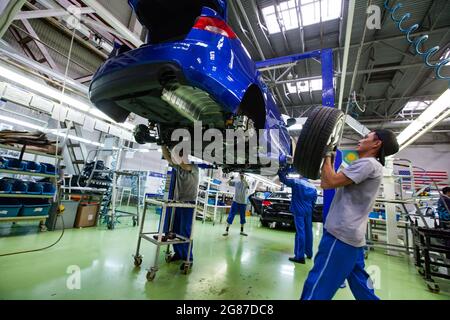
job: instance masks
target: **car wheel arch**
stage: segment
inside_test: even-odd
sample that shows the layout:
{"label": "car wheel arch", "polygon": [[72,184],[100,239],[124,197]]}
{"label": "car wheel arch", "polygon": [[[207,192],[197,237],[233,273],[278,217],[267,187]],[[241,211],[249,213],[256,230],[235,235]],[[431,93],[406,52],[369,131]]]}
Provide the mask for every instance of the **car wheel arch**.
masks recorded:
{"label": "car wheel arch", "polygon": [[256,129],[264,129],[266,120],[266,102],[263,95],[262,91],[257,84],[252,83],[247,89],[243,97],[239,106],[237,114],[242,114],[248,117],[254,121]]}

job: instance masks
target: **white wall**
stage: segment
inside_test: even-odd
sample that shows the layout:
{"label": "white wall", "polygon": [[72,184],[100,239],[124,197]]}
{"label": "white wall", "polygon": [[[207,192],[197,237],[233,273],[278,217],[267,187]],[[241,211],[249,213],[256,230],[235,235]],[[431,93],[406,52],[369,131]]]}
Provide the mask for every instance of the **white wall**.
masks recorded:
{"label": "white wall", "polygon": [[413,165],[421,167],[429,171],[447,171],[447,173],[450,173],[450,144],[437,144],[439,145],[419,146],[409,146],[403,150],[398,153],[395,157],[400,158],[411,160],[413,163]]}

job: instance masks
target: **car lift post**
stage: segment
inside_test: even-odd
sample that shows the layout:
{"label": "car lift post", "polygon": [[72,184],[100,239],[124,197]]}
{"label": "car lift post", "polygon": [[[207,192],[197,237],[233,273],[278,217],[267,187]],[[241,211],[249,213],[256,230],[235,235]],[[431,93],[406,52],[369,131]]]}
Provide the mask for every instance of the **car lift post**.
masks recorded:
{"label": "car lift post", "polygon": [[[334,69],[333,68],[333,53],[332,49],[323,49],[309,52],[270,59],[262,61],[256,63],[256,67],[259,69],[282,64],[291,64],[304,59],[317,58],[321,60],[322,72],[322,106],[335,107]],[[335,190],[324,190],[323,220],[325,225],[325,219],[328,213],[330,206],[335,194]],[[335,163],[335,171],[339,168],[342,163],[342,152],[337,149]]]}

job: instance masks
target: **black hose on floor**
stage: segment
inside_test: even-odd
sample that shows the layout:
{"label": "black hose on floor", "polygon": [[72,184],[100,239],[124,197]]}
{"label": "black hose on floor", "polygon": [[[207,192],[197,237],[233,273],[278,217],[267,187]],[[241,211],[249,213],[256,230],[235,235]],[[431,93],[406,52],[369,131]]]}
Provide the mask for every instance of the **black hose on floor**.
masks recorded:
{"label": "black hose on floor", "polygon": [[42,248],[30,250],[15,252],[3,254],[0,254],[0,257],[16,255],[20,254],[36,252],[45,250],[50,248],[54,246],[58,243],[59,243],[63,236],[65,231],[64,219],[63,219],[62,215],[58,215],[59,218],[61,218],[62,224],[62,232],[60,236],[57,240],[57,241],[50,245]]}

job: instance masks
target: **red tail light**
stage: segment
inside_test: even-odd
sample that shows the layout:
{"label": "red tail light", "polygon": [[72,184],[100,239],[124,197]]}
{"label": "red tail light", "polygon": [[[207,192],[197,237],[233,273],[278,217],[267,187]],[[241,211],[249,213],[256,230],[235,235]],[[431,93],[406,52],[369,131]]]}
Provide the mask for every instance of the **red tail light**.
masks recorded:
{"label": "red tail light", "polygon": [[198,18],[193,28],[203,30],[205,30],[213,33],[220,34],[228,38],[229,38],[233,39],[238,37],[237,36],[228,24],[222,20],[216,18],[210,17],[205,17],[203,16]]}
{"label": "red tail light", "polygon": [[262,203],[263,206],[271,206],[272,204],[272,202],[267,200],[263,200]]}

